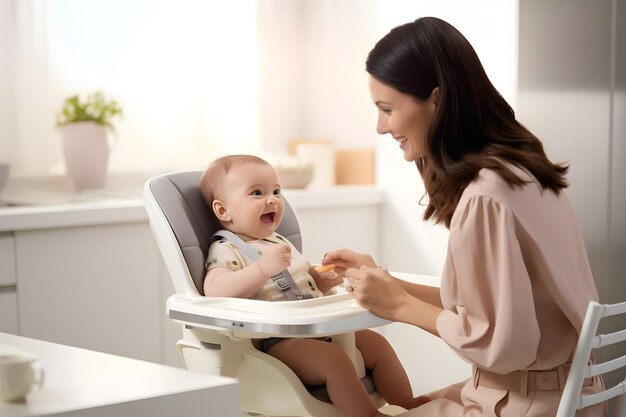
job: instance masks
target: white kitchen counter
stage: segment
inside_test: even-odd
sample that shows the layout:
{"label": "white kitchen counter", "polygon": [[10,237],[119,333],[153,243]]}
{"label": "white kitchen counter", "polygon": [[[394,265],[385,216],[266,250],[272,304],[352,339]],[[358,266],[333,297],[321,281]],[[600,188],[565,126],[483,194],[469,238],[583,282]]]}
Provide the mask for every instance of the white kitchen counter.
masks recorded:
{"label": "white kitchen counter", "polygon": [[[71,195],[67,193],[57,194],[55,199],[48,196],[53,203],[47,204],[40,203],[36,204],[0,206],[0,232],[11,231],[119,223],[129,223],[147,220],[147,215],[144,208],[139,189],[128,190],[128,197],[116,197],[123,194],[118,188],[111,193],[114,197],[108,196],[106,189],[98,192],[83,193]],[[350,206],[371,205],[383,204],[383,192],[372,186],[338,186],[326,189],[297,190],[293,189],[284,190],[285,196],[296,210],[330,209]],[[58,202],[66,199],[70,202]],[[45,197],[38,201],[43,202]]]}
{"label": "white kitchen counter", "polygon": [[111,416],[140,416],[163,417],[175,415],[196,416],[234,417],[239,416],[239,386],[237,380],[225,377],[199,374],[175,368],[133,359],[8,334],[0,333],[0,344],[11,346],[36,355],[44,374],[42,387],[31,391],[23,402],[0,402],[0,415],[7,417],[52,416],[94,417]]}

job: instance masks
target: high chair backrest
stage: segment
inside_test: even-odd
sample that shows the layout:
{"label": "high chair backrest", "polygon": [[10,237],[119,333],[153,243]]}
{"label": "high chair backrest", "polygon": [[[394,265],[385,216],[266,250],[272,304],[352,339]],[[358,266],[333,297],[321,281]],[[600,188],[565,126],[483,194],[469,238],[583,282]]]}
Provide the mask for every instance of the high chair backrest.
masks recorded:
{"label": "high chair backrest", "polygon": [[556,417],[574,417],[576,411],[608,400],[612,398],[618,397],[613,414],[614,417],[626,417],[626,402],[624,397],[626,393],[626,379],[611,387],[606,387],[601,391],[594,394],[587,395],[581,392],[584,380],[593,377],[611,372],[618,371],[623,375],[626,368],[626,354],[602,363],[590,363],[590,357],[593,350],[598,349],[626,341],[626,325],[621,330],[608,334],[596,334],[601,320],[607,317],[622,315],[622,320],[626,314],[626,302],[611,304],[600,304],[593,301],[589,303],[575,353],[563,393]]}
{"label": "high chair backrest", "polygon": [[[204,265],[211,237],[220,227],[211,210],[202,197],[199,186],[202,171],[187,171],[161,175],[153,178],[146,183],[144,193],[144,200],[150,219],[150,223],[154,233],[162,237],[156,241],[165,257],[164,261],[172,278],[176,292],[203,294],[203,282],[206,271]],[[302,239],[298,222],[295,214],[287,201],[285,201],[285,213],[277,232],[287,238],[298,250],[302,252]]]}

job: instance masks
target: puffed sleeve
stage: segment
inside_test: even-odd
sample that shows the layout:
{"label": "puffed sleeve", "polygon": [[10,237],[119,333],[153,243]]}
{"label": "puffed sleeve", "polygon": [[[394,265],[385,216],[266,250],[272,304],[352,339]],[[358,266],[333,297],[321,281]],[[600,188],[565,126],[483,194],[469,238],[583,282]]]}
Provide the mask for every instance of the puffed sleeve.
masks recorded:
{"label": "puffed sleeve", "polygon": [[225,267],[235,271],[240,270],[246,266],[245,261],[235,246],[231,243],[225,240],[220,240],[212,243],[209,249],[207,258],[205,264],[205,268],[208,270],[218,267]]}
{"label": "puffed sleeve", "polygon": [[509,207],[491,198],[483,196],[475,196],[468,199],[467,203],[454,217],[450,229],[448,252],[442,277],[441,294],[444,310],[437,319],[437,329],[442,339],[459,355],[478,367],[503,374],[525,368],[535,361],[540,335],[535,309],[531,284],[516,234],[516,221]]}

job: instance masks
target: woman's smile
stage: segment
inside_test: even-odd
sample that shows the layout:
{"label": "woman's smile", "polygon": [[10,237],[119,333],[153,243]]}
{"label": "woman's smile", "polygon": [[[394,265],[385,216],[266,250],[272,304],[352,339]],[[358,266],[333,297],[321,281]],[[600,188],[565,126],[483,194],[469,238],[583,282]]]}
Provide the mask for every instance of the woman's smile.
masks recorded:
{"label": "woman's smile", "polygon": [[408,140],[406,137],[402,136],[400,137],[394,137],[394,138],[398,143],[401,149],[403,149]]}

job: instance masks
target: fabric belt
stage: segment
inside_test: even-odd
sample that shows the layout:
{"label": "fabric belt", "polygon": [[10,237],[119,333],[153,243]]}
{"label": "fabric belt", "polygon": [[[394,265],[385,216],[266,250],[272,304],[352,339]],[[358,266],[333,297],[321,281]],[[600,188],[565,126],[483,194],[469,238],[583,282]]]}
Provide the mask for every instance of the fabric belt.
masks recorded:
{"label": "fabric belt", "polygon": [[[505,375],[495,373],[476,367],[473,370],[473,382],[476,389],[478,385],[491,388],[519,392],[525,397],[529,391],[542,391],[563,390],[569,371],[571,364],[569,362],[550,370],[529,370],[515,371]],[[593,382],[593,378],[588,378],[583,381],[583,387],[591,386]]]}

